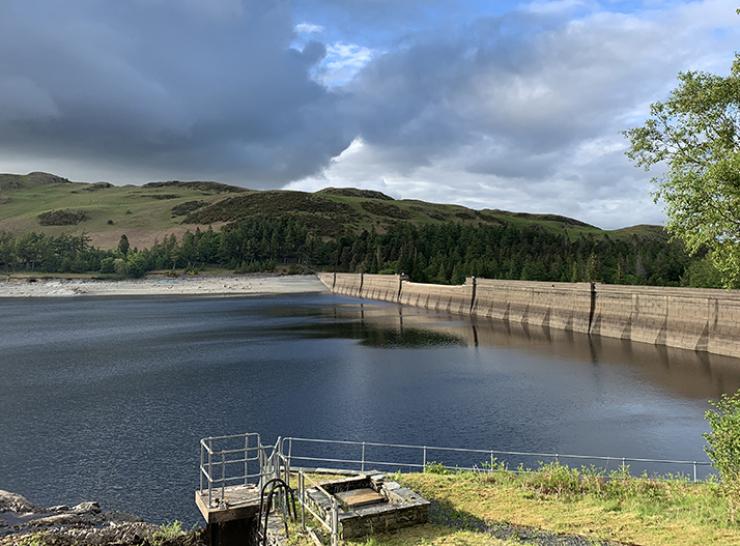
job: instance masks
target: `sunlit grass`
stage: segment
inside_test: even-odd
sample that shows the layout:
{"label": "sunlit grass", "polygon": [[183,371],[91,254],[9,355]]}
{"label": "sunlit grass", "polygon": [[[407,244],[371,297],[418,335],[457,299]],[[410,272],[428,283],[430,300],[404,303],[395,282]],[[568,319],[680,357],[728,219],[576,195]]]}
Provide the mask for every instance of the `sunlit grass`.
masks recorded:
{"label": "sunlit grass", "polygon": [[[480,472],[434,472],[394,475],[394,479],[415,490],[432,502],[431,521],[427,524],[347,543],[357,546],[443,545],[502,545],[532,543],[527,537],[533,535],[578,535],[594,541],[606,540],[647,546],[740,545],[740,527],[729,523],[727,505],[716,482],[693,483],[682,477],[651,478],[633,476],[619,471],[606,475],[595,469],[573,469],[553,463],[533,472],[519,474],[497,467]],[[295,544],[310,544],[297,538]]]}

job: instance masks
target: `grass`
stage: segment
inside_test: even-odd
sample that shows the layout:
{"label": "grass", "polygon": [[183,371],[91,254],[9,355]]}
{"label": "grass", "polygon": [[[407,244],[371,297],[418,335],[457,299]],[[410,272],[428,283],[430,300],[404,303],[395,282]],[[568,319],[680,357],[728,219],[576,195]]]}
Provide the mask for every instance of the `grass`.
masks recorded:
{"label": "grass", "polygon": [[181,522],[176,520],[168,524],[163,525],[156,531],[152,534],[150,542],[152,546],[164,546],[171,542],[172,542],[183,537],[188,533],[183,528]]}
{"label": "grass", "polygon": [[[181,224],[182,217],[172,217],[172,208],[195,200],[211,203],[223,198],[224,194],[215,192],[207,193],[202,190],[186,187],[167,187],[145,188],[134,186],[102,187],[93,191],[88,190],[93,185],[78,183],[54,183],[56,184],[24,186],[0,192],[3,199],[0,203],[0,229],[15,233],[40,232],[49,234],[72,233],[86,233],[91,236],[94,244],[107,248],[115,247],[122,232],[127,234],[133,246],[148,246],[170,233],[181,235],[187,228],[194,230],[196,226],[185,226]],[[84,219],[73,225],[43,225],[42,220],[57,211],[74,211],[84,214]]]}
{"label": "grass", "polygon": [[[620,471],[606,475],[594,469],[573,469],[552,463],[533,472],[518,474],[497,466],[489,472],[428,472],[421,474],[399,474],[393,477],[403,485],[414,489],[432,502],[431,523],[348,543],[357,546],[446,545],[482,546],[487,545],[537,544],[567,537],[582,537],[594,542],[610,541],[623,544],[687,546],[712,545],[727,546],[740,544],[740,527],[729,523],[727,505],[716,482],[692,483],[682,477],[651,478],[646,476],[636,478]],[[298,540],[295,544],[309,544]]]}
{"label": "grass", "polygon": [[41,532],[37,532],[21,537],[16,546],[45,546],[47,538],[45,533]]}
{"label": "grass", "polygon": [[[418,225],[453,222],[477,225],[499,224],[505,222],[520,226],[535,224],[550,230],[567,232],[571,236],[608,234],[615,238],[637,235],[659,236],[662,231],[654,226],[637,226],[609,232],[568,218],[546,214],[529,214],[492,210],[477,211],[457,205],[430,203],[413,200],[395,200],[374,192],[348,189],[323,190],[315,193],[288,191],[237,191],[232,187],[206,182],[135,186],[117,186],[71,182],[43,173],[32,175],[0,175],[0,229],[16,233],[35,231],[52,234],[85,232],[95,244],[107,249],[115,247],[121,234],[126,233],[132,246],[145,247],[171,233],[179,236],[187,230],[212,224],[217,228],[224,223],[255,214],[297,217],[322,235],[333,236],[345,231],[355,231],[372,228],[381,233],[394,223],[409,222]],[[55,219],[62,214],[75,214],[79,222],[71,225],[44,225],[49,217],[56,223],[65,223]]]}
{"label": "grass", "polygon": [[[427,473],[397,474],[389,477],[415,490],[431,501],[430,523],[348,542],[348,546],[509,546],[525,544],[566,544],[568,539],[588,540],[595,544],[604,543],[650,546],[734,546],[740,543],[740,526],[729,524],[727,505],[716,482],[691,483],[684,477],[667,477],[663,478],[635,477],[619,471],[606,475],[594,469],[574,469],[551,463],[529,473],[514,473],[498,465],[481,472],[450,472],[433,465]],[[161,528],[149,538],[152,546],[197,542],[197,537],[176,521]],[[300,525],[292,523],[290,545],[308,546],[314,543],[298,533]],[[43,546],[45,539],[43,532],[22,537],[22,546]],[[313,476],[317,481],[330,480],[331,476]]]}

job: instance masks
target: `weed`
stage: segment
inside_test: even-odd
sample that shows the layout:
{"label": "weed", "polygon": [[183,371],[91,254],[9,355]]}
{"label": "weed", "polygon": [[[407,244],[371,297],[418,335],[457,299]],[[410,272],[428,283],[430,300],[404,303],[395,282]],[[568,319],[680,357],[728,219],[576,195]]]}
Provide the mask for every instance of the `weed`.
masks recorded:
{"label": "weed", "polygon": [[451,473],[451,471],[441,463],[433,462],[428,462],[424,468],[424,471],[427,473],[441,475],[447,475]]}
{"label": "weed", "polygon": [[45,546],[46,542],[46,538],[44,533],[40,532],[37,532],[21,537],[17,543],[17,546]]}
{"label": "weed", "polygon": [[169,542],[174,540],[184,535],[185,534],[181,522],[176,520],[168,524],[162,525],[158,530],[153,533],[151,538],[152,546],[163,546]]}

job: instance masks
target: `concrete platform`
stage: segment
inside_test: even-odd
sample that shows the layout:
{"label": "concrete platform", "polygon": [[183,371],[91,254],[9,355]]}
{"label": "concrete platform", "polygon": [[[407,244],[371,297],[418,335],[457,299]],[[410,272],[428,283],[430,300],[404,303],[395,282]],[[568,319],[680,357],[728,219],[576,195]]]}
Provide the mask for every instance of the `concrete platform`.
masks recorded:
{"label": "concrete platform", "polygon": [[207,490],[195,492],[195,502],[207,524],[221,523],[229,521],[248,519],[256,516],[259,511],[260,491],[255,485],[240,485],[225,487],[221,500],[221,489],[212,491],[212,504],[208,506],[208,494]]}
{"label": "concrete platform", "polygon": [[353,508],[379,503],[386,502],[386,498],[370,487],[357,489],[334,494],[340,504],[345,510],[349,510]]}

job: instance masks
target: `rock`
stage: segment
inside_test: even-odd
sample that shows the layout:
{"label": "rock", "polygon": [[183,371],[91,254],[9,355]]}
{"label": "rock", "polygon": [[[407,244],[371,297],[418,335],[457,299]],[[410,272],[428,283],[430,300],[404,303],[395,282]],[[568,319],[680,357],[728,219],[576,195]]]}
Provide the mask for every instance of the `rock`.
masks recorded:
{"label": "rock", "polygon": [[385,474],[380,473],[370,474],[370,479],[373,486],[377,489],[383,486],[383,484],[385,480]]}
{"label": "rock", "polygon": [[141,523],[144,521],[139,517],[129,513],[117,511],[113,511],[109,512],[106,512],[105,515],[111,526],[127,523]]}
{"label": "rock", "polygon": [[62,513],[31,520],[29,524],[33,526],[48,526],[67,525],[80,523],[80,517],[78,514]]}
{"label": "rock", "polygon": [[[0,534],[0,546],[17,546],[21,544],[38,544],[38,537],[43,536],[42,543],[49,546],[139,546],[152,543],[152,538],[161,527],[145,522],[130,514],[119,512],[102,512],[98,502],[83,502],[71,508],[65,505],[59,505],[46,508],[37,507],[20,495],[0,490],[0,513]],[[168,546],[206,546],[203,532],[192,531],[167,542]]]}
{"label": "rock", "polygon": [[23,496],[3,490],[0,490],[0,512],[9,512],[24,513],[37,511],[37,507],[35,506]]}
{"label": "rock", "polygon": [[393,491],[401,489],[401,485],[394,481],[389,481],[384,483],[384,489],[388,491]]}
{"label": "rock", "polygon": [[83,502],[73,507],[72,510],[75,514],[81,514],[92,513],[96,514],[101,512],[101,509],[99,503],[94,501],[86,501],[88,502]]}

